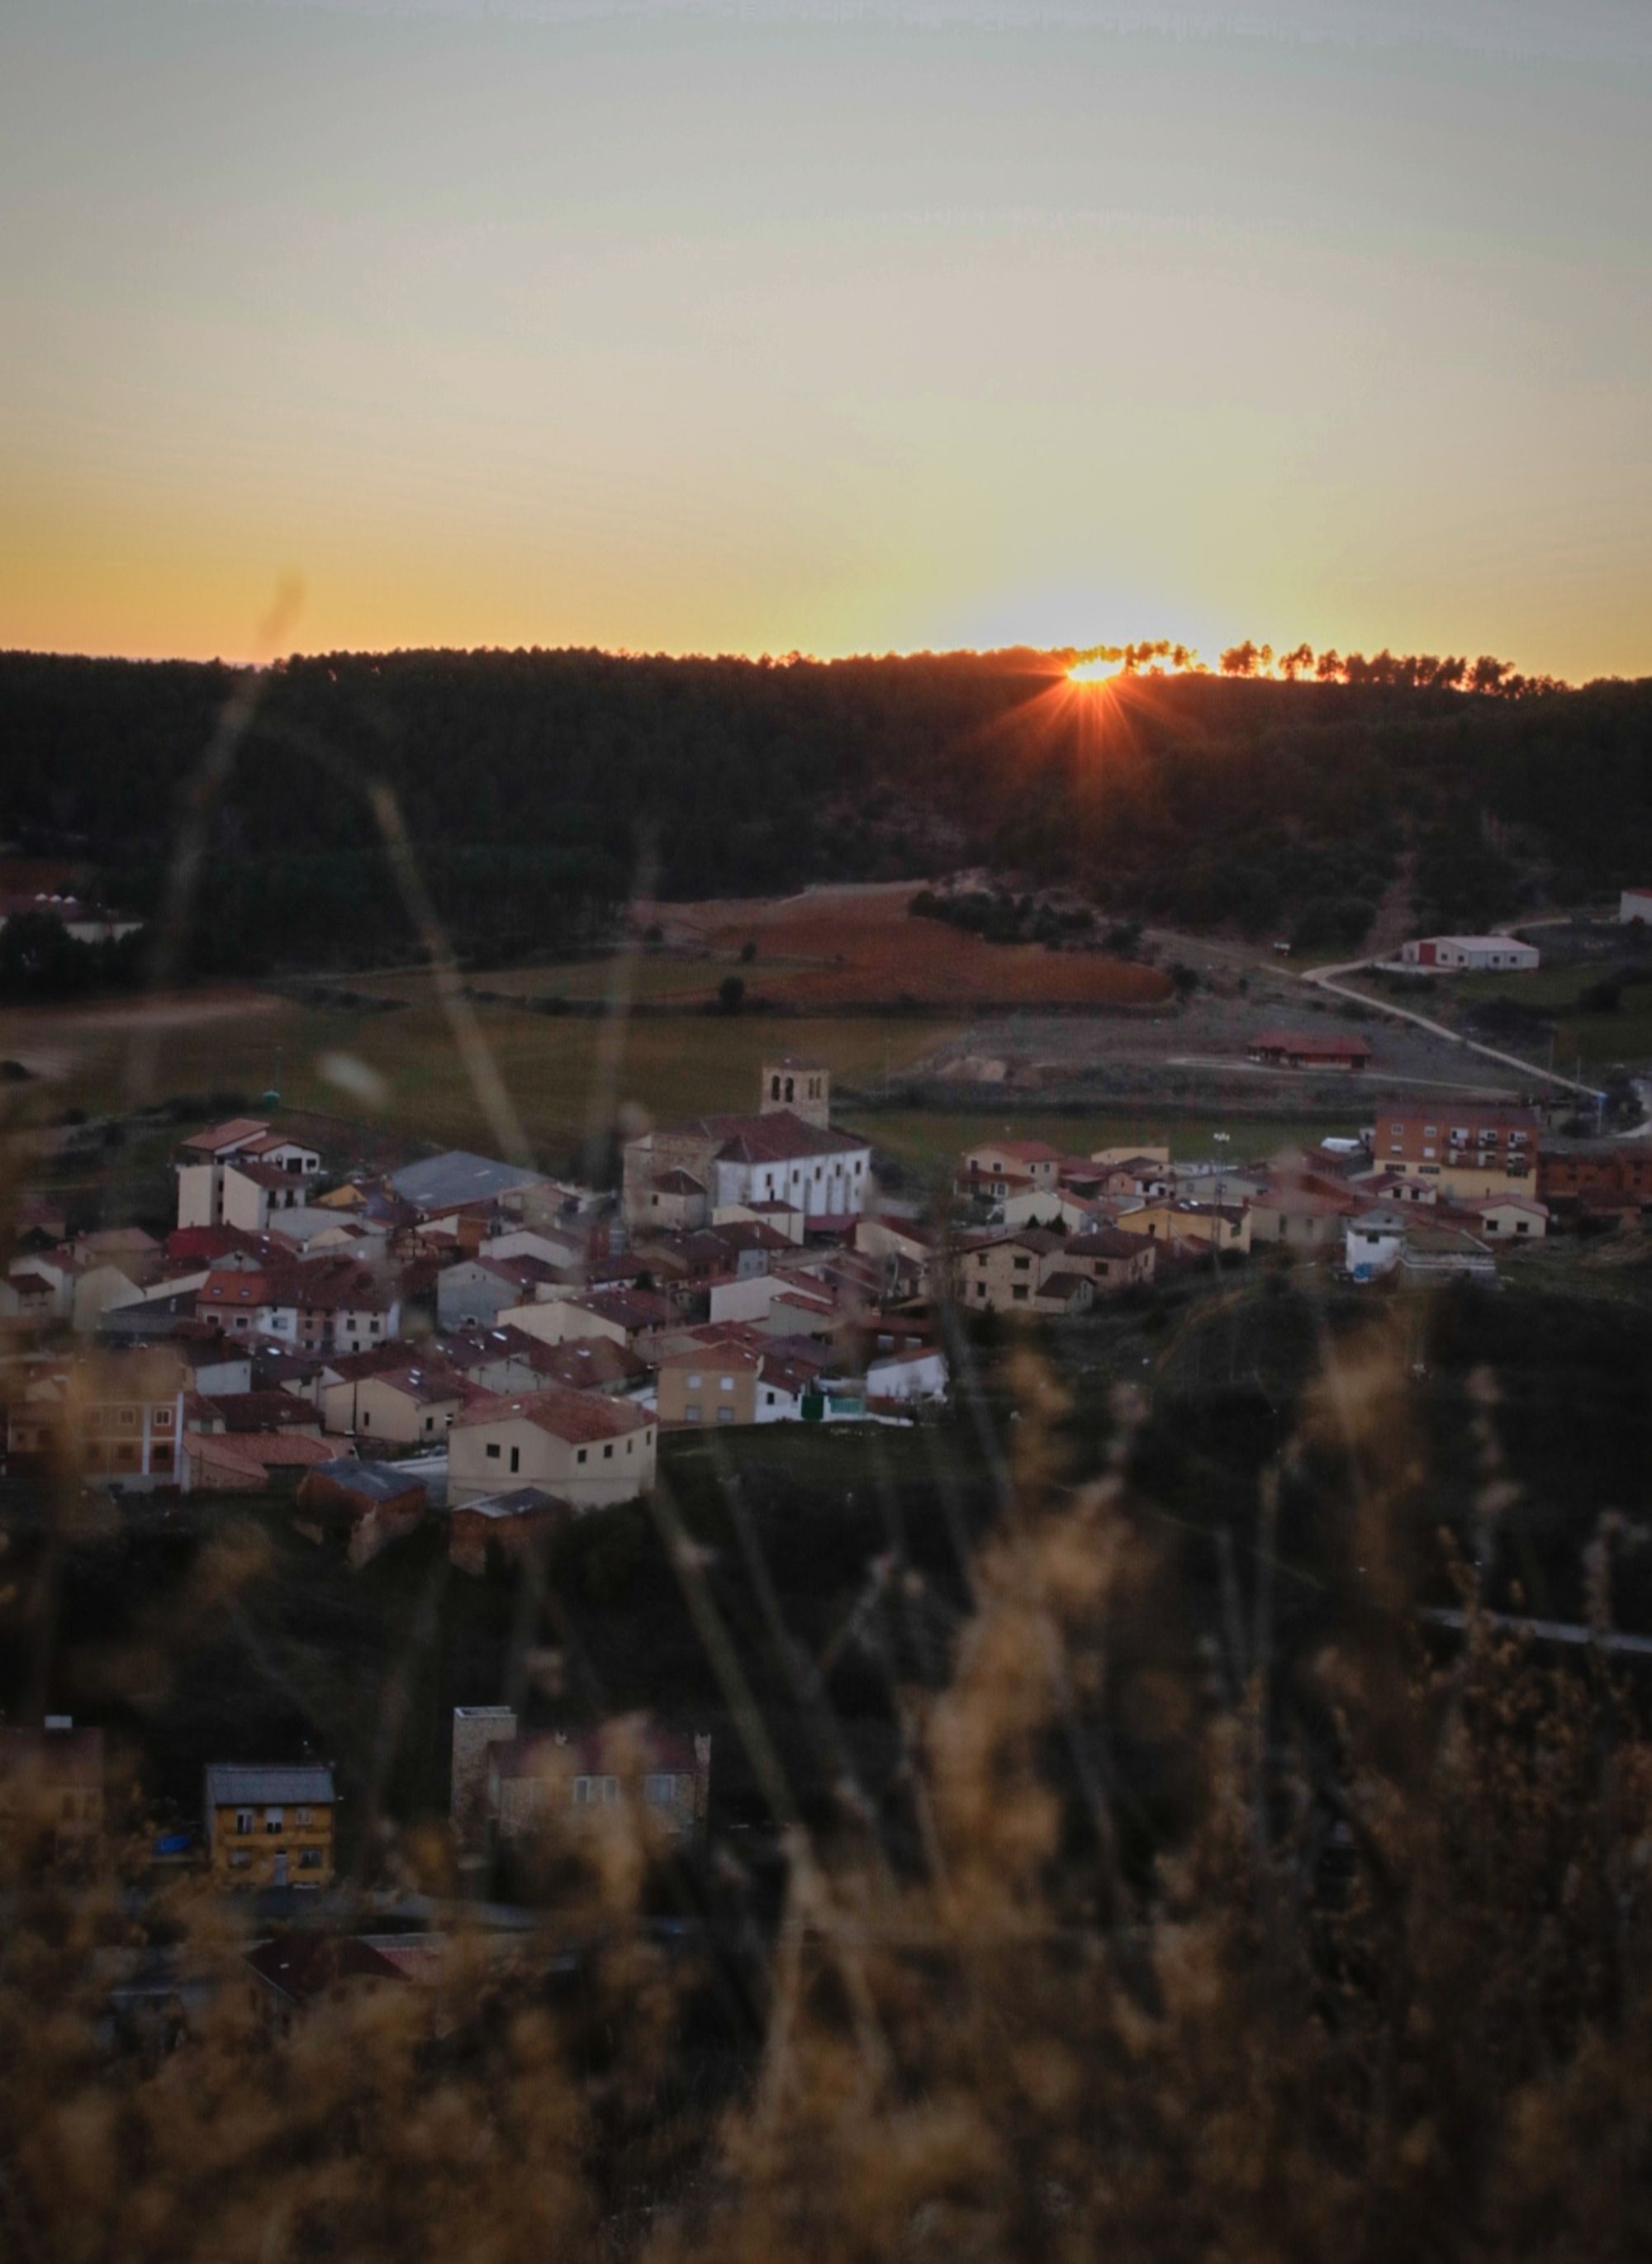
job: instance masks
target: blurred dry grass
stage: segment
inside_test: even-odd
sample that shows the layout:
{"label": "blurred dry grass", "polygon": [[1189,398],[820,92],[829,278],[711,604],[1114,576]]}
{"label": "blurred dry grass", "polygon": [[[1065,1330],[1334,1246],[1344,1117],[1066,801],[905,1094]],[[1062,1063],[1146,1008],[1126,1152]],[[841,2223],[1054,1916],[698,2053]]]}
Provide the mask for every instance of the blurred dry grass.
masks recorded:
{"label": "blurred dry grass", "polygon": [[[1270,1651],[1264,1557],[1248,1600],[1240,1702],[1226,1708],[1173,1669],[1123,1668],[1163,1600],[1128,1479],[1129,1404],[1106,1471],[1077,1489],[1068,1483],[1061,1387],[1032,1354],[1018,1355],[1004,1511],[971,1570],[975,1599],[944,1687],[905,1693],[921,1861],[892,1867],[864,1818],[819,1843],[792,1825],[788,1898],[764,1963],[759,2029],[734,2086],[708,2097],[685,2077],[685,2010],[706,1976],[639,1922],[647,1850],[632,1833],[552,1848],[563,1898],[546,1933],[501,1956],[466,1935],[441,1989],[342,1993],[280,2030],[233,1984],[163,2056],[112,2050],[99,2030],[113,1951],[163,1929],[208,1973],[234,1968],[235,1919],[194,1893],[147,1913],[110,1875],[84,1882],[9,1858],[0,1975],[0,2224],[10,2254],[51,2260],[518,2259],[623,2253],[676,2264],[796,2257],[1235,2259],[1632,2257],[1650,2231],[1652,1757],[1623,1694],[1597,1661],[1553,1671],[1477,1615],[1473,1568],[1458,1571],[1471,1624],[1462,1648],[1431,1662],[1412,1636],[1392,1513],[1414,1460],[1394,1340],[1379,1327],[1320,1381],[1300,1444],[1344,1454],[1374,1607],[1303,1670],[1329,1732],[1308,1742]],[[1145,1879],[1120,1865],[1105,1774],[1067,1765],[1127,1700],[1194,1753],[1199,1793]],[[210,1614],[257,1568],[232,1549],[212,1553],[187,1608]],[[573,1926],[597,1944],[571,1992],[547,1985],[551,1948]],[[1508,1498],[1487,1386],[1480,1507],[1495,1520]],[[439,1883],[441,1850],[386,1840],[385,1874]]]}

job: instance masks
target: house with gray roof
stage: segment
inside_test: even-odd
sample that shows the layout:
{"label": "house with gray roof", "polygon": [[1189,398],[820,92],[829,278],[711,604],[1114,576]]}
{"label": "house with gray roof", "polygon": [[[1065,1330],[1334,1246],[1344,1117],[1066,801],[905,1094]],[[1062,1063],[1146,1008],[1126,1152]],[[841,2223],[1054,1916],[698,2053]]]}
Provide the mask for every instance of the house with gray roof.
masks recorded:
{"label": "house with gray roof", "polygon": [[447,1151],[409,1165],[391,1176],[389,1183],[395,1194],[425,1215],[481,1202],[495,1201],[508,1194],[547,1184],[544,1173],[463,1150]]}

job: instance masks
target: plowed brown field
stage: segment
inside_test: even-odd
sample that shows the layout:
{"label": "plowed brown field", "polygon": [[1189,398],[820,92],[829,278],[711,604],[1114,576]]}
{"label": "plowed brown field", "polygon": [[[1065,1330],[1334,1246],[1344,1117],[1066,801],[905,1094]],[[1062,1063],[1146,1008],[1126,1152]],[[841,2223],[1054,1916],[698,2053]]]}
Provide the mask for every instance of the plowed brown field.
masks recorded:
{"label": "plowed brown field", "polygon": [[1039,946],[995,945],[940,921],[910,916],[911,883],[808,890],[793,898],[636,908],[633,918],[658,919],[670,940],[697,943],[732,956],[749,940],[757,945],[757,959],[743,970],[750,993],[788,1005],[822,1008],[884,1004],[907,999],[943,1005],[1154,1006],[1169,1001],[1174,987],[1160,970],[1083,952],[1051,952]]}

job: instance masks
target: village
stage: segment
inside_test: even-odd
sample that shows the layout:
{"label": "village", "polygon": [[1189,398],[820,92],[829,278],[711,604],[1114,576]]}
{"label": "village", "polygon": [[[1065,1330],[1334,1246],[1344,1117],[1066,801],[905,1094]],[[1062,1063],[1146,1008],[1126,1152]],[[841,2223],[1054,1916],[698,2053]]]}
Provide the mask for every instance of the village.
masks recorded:
{"label": "village", "polygon": [[[1249,1153],[1243,1115],[1201,1143],[1046,1141],[1032,1114],[960,1146],[928,1192],[837,1111],[828,1063],[777,1050],[727,1113],[634,1130],[605,1187],[464,1150],[373,1157],[278,1107],[181,1130],[170,1160],[170,1218],[106,1226],[46,1190],[19,1196],[15,1250],[0,1286],[5,1481],[15,1498],[105,1503],[117,1518],[233,1521],[239,1503],[282,1522],[294,1544],[351,1578],[416,1540],[466,1586],[525,1580],[540,1593],[554,1549],[656,1500],[665,1463],[702,1442],[728,1486],[743,1442],[792,1426],[874,1472],[892,1438],[956,1433],[955,1378],[991,1331],[1077,1330],[1170,1295],[1220,1295],[1235,1271],[1384,1300],[1460,1281],[1493,1288],[1539,1252],[1596,1246],[1652,1206],[1652,1137],[1598,1136],[1574,1094],[1525,1100],[1381,1081],[1386,1045],[1320,1019],[1251,1027],[1243,1050],[1262,1074],[1340,1082],[1371,1121],[1360,1130]],[[360,1789],[307,1738],[207,1760],[198,1801],[133,1806],[130,1740],[120,1755],[123,1815],[157,1878],[188,1872],[245,1905],[250,1983],[274,2020],[335,1989],[432,1981],[445,1969],[448,1921],[404,1900],[374,1931],[358,1901],[363,1851],[348,1812]],[[633,1832],[658,1858],[704,1849],[716,1817],[712,1730],[681,1711],[546,1708],[497,1681],[459,1691],[430,1777],[445,1789],[448,1854],[469,1895],[520,1891],[546,1840]],[[90,1861],[112,1828],[117,1755],[103,1728],[50,1712],[0,1731],[0,1799],[59,1862]],[[1396,969],[1535,965],[1532,947],[1497,936],[1407,945]],[[184,2019],[178,1977],[164,1962],[123,1968],[111,1999],[134,2018]]]}

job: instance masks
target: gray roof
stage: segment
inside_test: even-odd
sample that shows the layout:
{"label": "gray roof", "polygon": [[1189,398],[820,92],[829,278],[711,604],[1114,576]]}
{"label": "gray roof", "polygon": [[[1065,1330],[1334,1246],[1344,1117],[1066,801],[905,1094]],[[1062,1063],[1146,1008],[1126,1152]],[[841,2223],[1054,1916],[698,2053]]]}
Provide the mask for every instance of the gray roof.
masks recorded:
{"label": "gray roof", "polygon": [[449,1151],[409,1166],[391,1177],[390,1185],[397,1195],[420,1210],[438,1209],[474,1201],[485,1201],[518,1188],[544,1184],[544,1174],[466,1151]]}
{"label": "gray roof", "polygon": [[394,1464],[340,1458],[313,1464],[305,1477],[332,1482],[346,1491],[370,1501],[395,1500],[415,1490],[425,1491],[421,1478]]}
{"label": "gray roof", "polygon": [[476,1498],[457,1506],[467,1513],[475,1513],[489,1519],[507,1519],[548,1510],[566,1512],[570,1517],[575,1513],[570,1504],[544,1490],[532,1485]]}
{"label": "gray roof", "polygon": [[209,1813],[219,1806],[259,1806],[332,1803],[336,1798],[332,1768],[321,1765],[210,1764],[205,1770],[206,1806]]}

